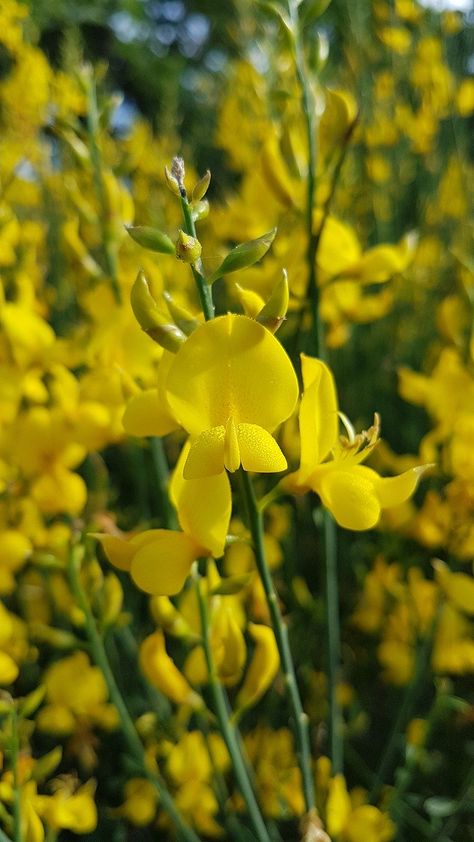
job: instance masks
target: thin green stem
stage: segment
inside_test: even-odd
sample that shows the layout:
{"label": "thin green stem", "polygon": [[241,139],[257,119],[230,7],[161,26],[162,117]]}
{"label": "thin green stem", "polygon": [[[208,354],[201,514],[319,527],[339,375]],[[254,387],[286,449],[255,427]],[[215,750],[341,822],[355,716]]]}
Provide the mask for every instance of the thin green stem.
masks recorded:
{"label": "thin green stem", "polygon": [[292,722],[295,735],[296,747],[302,778],[305,803],[307,812],[315,808],[314,785],[311,767],[311,752],[308,717],[303,709],[296,680],[296,675],[289,640],[288,629],[283,619],[266,556],[264,541],[263,519],[257,503],[251,479],[248,473],[241,469],[240,474],[242,482],[243,499],[247,512],[248,524],[250,529],[257,567],[263,586],[274,631],[287,690],[288,699],[292,713]]}
{"label": "thin green stem", "polygon": [[201,588],[201,579],[195,565],[193,573],[199,609],[203,647],[209,678],[209,685],[212,697],[214,710],[220,730],[230,756],[237,783],[246,805],[250,821],[259,842],[272,842],[263,819],[248,776],[246,766],[240,750],[235,727],[229,718],[225,694],[219,680],[213,655],[210,637],[210,625],[207,604]]}
{"label": "thin green stem", "polygon": [[101,230],[104,261],[107,274],[110,278],[112,289],[117,302],[121,305],[122,299],[119,278],[117,254],[113,236],[111,236],[110,223],[110,211],[107,200],[103,177],[103,163],[98,138],[100,125],[97,98],[96,84],[91,70],[86,84],[87,96],[87,120],[88,138],[96,196],[99,204],[99,222]]}
{"label": "thin green stem", "polygon": [[329,720],[329,741],[333,775],[342,773],[344,765],[343,728],[343,718],[338,696],[338,686],[340,679],[341,645],[339,605],[339,594],[337,560],[337,536],[336,525],[330,513],[324,510],[325,577],[326,613],[327,674],[328,686]]}
{"label": "thin green stem", "polygon": [[[198,292],[203,313],[206,321],[214,318],[215,314],[212,292],[212,288],[206,281],[201,260],[200,259],[190,266],[191,268]],[[185,233],[197,239],[197,235],[191,209],[184,186],[181,186],[181,204]]]}
{"label": "thin green stem", "polygon": [[154,436],[150,440],[150,444],[156,479],[156,489],[158,493],[159,503],[159,512],[162,518],[164,525],[167,529],[177,529],[177,520],[175,512],[170,502],[168,491],[169,475],[169,468],[164,447],[162,438]]}
{"label": "thin green stem", "polygon": [[[315,353],[321,360],[328,360],[324,336],[324,327],[320,312],[320,292],[317,275],[316,260],[322,234],[344,159],[344,150],[341,154],[336,165],[331,190],[325,205],[321,222],[315,231],[314,214],[316,206],[315,192],[317,175],[316,112],[314,97],[304,55],[304,47],[298,15],[298,3],[294,0],[288,0],[294,38],[295,69],[301,93],[302,110],[305,123],[308,156],[306,213],[308,283],[308,301],[312,319],[312,328],[309,351]],[[341,657],[339,610],[339,595],[337,569],[337,535],[335,523],[329,513],[324,512],[324,551],[326,571],[326,614],[327,670],[329,705],[329,732],[331,761],[334,775],[343,771],[343,749],[342,718],[337,692]]]}
{"label": "thin green stem", "polygon": [[199,837],[185,822],[163,780],[148,769],[145,754],[144,747],[138,734],[110,666],[104,644],[99,632],[80,578],[80,555],[72,549],[69,555],[68,572],[71,589],[78,605],[84,614],[86,631],[95,664],[100,668],[107,686],[111,701],[117,710],[123,734],[130,754],[140,768],[143,775],[148,778],[158,792],[161,805],[174,823],[181,839],[185,842],[200,842]]}
{"label": "thin green stem", "polygon": [[324,349],[323,332],[319,309],[319,290],[316,269],[316,257],[318,245],[318,235],[314,228],[315,191],[316,187],[317,165],[316,122],[315,118],[316,112],[314,97],[307,71],[298,15],[298,3],[294,0],[289,0],[289,10],[294,39],[295,70],[301,94],[302,109],[305,126],[308,157],[307,162],[307,173],[306,217],[308,281],[307,294],[313,320],[315,345],[314,351],[320,358]]}
{"label": "thin green stem", "polygon": [[13,842],[23,842],[21,806],[21,798],[20,785],[18,775],[18,759],[20,747],[19,743],[18,724],[18,716],[16,708],[13,706],[11,716],[11,760],[13,779]]}

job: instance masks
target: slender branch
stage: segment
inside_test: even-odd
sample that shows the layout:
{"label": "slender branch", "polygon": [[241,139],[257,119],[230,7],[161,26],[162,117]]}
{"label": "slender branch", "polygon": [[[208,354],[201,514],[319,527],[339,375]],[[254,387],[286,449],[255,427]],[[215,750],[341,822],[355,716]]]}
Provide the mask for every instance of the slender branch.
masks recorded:
{"label": "slender branch", "polygon": [[163,780],[148,769],[144,748],[114,676],[107,655],[103,641],[100,635],[85,592],[80,579],[80,556],[72,548],[69,554],[68,567],[68,572],[71,589],[78,605],[84,614],[86,631],[94,661],[101,670],[106,683],[111,701],[117,710],[123,734],[131,755],[139,766],[143,775],[148,778],[158,792],[161,805],[174,823],[183,842],[200,842],[199,837],[185,822]]}
{"label": "slender branch", "polygon": [[292,720],[295,736],[297,753],[301,770],[305,803],[307,811],[314,809],[314,784],[311,766],[311,753],[308,718],[303,709],[296,680],[296,675],[289,641],[288,630],[281,613],[278,598],[267,562],[264,541],[263,519],[258,507],[251,479],[248,473],[241,469],[240,474],[242,482],[243,498],[247,512],[248,522],[252,538],[257,567],[263,586],[275,635],[287,689],[288,699],[292,713]]}
{"label": "slender branch", "polygon": [[118,304],[122,303],[122,297],[119,280],[118,265],[116,249],[111,237],[109,228],[110,218],[110,212],[107,201],[103,178],[103,161],[98,141],[99,125],[99,117],[96,86],[91,68],[86,81],[87,103],[87,119],[88,139],[93,173],[94,185],[99,206],[99,222],[101,229],[103,252],[106,270],[111,282],[113,292]]}
{"label": "slender branch", "polygon": [[294,39],[295,70],[300,89],[303,116],[305,124],[308,157],[307,178],[306,217],[308,282],[307,293],[312,315],[314,331],[315,347],[316,354],[322,358],[322,353],[324,349],[323,334],[323,326],[321,322],[319,308],[319,290],[316,271],[316,257],[318,245],[318,234],[314,230],[314,224],[313,220],[315,205],[315,195],[317,168],[316,122],[316,110],[313,93],[307,71],[298,16],[298,3],[294,0],[289,0],[289,10]]}
{"label": "slender branch", "polygon": [[177,525],[177,520],[175,512],[170,502],[168,491],[169,473],[169,468],[162,439],[153,435],[150,440],[150,444],[155,471],[156,479],[156,487],[159,499],[159,512],[162,517],[163,523],[167,529],[176,529]]}
{"label": "slender branch", "polygon": [[[191,265],[193,275],[197,288],[203,313],[206,321],[215,317],[215,311],[212,293],[212,287],[207,283],[204,273],[201,258],[196,263]],[[191,236],[197,238],[197,235],[191,209],[183,182],[180,186],[181,196],[181,205],[185,232]]]}
{"label": "slender branch", "polygon": [[343,744],[343,722],[342,711],[338,696],[338,686],[340,678],[341,650],[340,618],[339,611],[339,594],[337,560],[337,534],[335,522],[328,511],[324,510],[325,581],[327,666],[329,714],[329,741],[333,775],[342,773],[344,765]]}
{"label": "slender branch", "polygon": [[213,655],[210,637],[210,625],[206,600],[202,592],[200,577],[195,564],[193,575],[198,602],[204,652],[209,678],[209,684],[213,701],[214,711],[218,721],[220,730],[230,756],[238,785],[246,805],[251,823],[259,842],[272,842],[263,819],[248,776],[246,766],[240,750],[235,727],[229,718],[225,695],[219,680]]}

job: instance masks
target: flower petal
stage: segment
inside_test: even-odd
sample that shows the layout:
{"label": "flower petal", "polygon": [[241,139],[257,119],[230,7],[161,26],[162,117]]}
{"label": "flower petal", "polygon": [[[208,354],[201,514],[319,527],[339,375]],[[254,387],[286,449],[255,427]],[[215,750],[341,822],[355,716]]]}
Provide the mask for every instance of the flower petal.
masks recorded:
{"label": "flower petal", "polygon": [[279,472],[287,469],[287,461],[275,439],[268,431],[257,425],[240,423],[237,428],[237,435],[240,452],[241,462],[244,470],[254,472]]}
{"label": "flower petal", "polygon": [[128,435],[139,436],[164,436],[180,427],[170,413],[163,399],[160,400],[157,388],[151,388],[133,396],[126,406],[122,421],[125,431]]}
{"label": "flower petal", "polygon": [[373,476],[377,477],[374,471],[357,465],[353,470],[345,471],[334,469],[325,471],[318,486],[314,488],[320,495],[323,503],[331,512],[339,525],[347,529],[359,531],[373,528],[379,520],[381,509],[381,505],[375,490]]}
{"label": "flower petal", "polygon": [[301,443],[301,460],[300,470],[304,472],[308,471],[325,459],[337,440],[338,434],[338,408],[336,388],[333,376],[328,367],[320,360],[301,354],[301,361],[304,389],[299,412],[299,420]]}
{"label": "flower petal", "polygon": [[167,381],[167,398],[173,413],[188,432],[195,435],[209,428],[226,425],[229,417],[233,416],[236,423],[255,423],[271,431],[290,415],[296,403],[298,392],[297,380],[290,359],[277,339],[261,325],[245,316],[228,314],[207,322],[196,329],[176,355],[172,363]]}
{"label": "flower petal", "polygon": [[399,505],[407,500],[414,492],[420,479],[425,472],[432,465],[425,465],[409,469],[399,476],[384,478],[378,478],[375,485],[375,490],[382,508],[387,508]]}
{"label": "flower petal", "polygon": [[147,593],[155,595],[176,595],[181,590],[199,550],[194,541],[184,533],[168,530],[157,530],[155,538],[137,551],[132,561],[131,570],[131,575],[137,586]]}
{"label": "flower petal", "polygon": [[223,553],[231,515],[231,492],[229,480],[225,471],[212,476],[189,480],[183,478],[183,468],[189,452],[190,446],[187,442],[181,453],[170,484],[170,492],[171,498],[177,510],[180,524],[183,531],[189,535],[202,547],[216,558],[220,557]]}
{"label": "flower petal", "polygon": [[224,450],[225,430],[224,426],[217,426],[202,432],[192,444],[183,470],[183,475],[186,480],[193,480],[219,474],[224,470]]}

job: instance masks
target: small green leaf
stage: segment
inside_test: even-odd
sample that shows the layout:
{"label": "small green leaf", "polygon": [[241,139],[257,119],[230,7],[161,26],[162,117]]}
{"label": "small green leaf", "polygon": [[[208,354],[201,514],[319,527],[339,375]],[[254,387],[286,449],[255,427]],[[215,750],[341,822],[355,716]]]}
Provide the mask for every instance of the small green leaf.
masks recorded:
{"label": "small green leaf", "polygon": [[175,246],[171,239],[165,234],[159,230],[148,226],[125,226],[128,233],[134,241],[145,249],[160,253],[171,254],[175,254]]}
{"label": "small green leaf", "polygon": [[227,255],[219,268],[208,278],[208,283],[212,283],[224,275],[250,267],[262,258],[268,251],[276,235],[277,229],[273,229],[255,240],[245,242],[237,246]]}

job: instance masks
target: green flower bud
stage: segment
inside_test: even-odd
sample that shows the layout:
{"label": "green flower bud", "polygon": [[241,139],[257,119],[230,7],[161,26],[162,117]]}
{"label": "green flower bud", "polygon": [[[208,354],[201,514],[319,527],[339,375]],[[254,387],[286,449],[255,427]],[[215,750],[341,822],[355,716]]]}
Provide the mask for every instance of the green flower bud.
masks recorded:
{"label": "green flower bud", "polygon": [[197,222],[207,217],[209,213],[209,202],[206,200],[199,201],[193,201],[190,206],[192,217],[194,222]]}
{"label": "green flower bud", "polygon": [[147,280],[142,270],[140,270],[131,291],[131,307],[138,322],[146,334],[164,348],[176,354],[182,343],[186,341],[186,335],[174,324],[170,323],[169,316],[160,310],[152,294]]}
{"label": "green flower bud", "polygon": [[165,166],[164,170],[166,182],[168,187],[173,194],[180,197],[181,193],[180,192],[180,188],[177,180],[171,172],[167,166]]}
{"label": "green flower bud", "polygon": [[226,257],[219,268],[209,278],[208,282],[212,283],[222,276],[251,266],[261,259],[268,251],[275,237],[277,229],[275,228],[257,239],[243,243],[235,247]]}
{"label": "green flower bud", "polygon": [[282,276],[274,288],[270,297],[262,309],[257,315],[256,320],[265,326],[270,332],[275,333],[281,325],[285,318],[289,302],[289,295],[288,278],[286,270],[283,270]]}
{"label": "green flower bud", "polygon": [[193,264],[200,258],[202,249],[200,242],[194,237],[187,234],[183,231],[179,229],[178,238],[176,244],[176,257],[184,262]]}
{"label": "green flower bud", "polygon": [[175,323],[186,335],[190,335],[199,325],[200,323],[193,315],[190,311],[176,303],[171,294],[167,290],[163,293],[168,309],[172,318]]}
{"label": "green flower bud", "polygon": [[165,234],[159,230],[152,227],[144,226],[133,226],[127,225],[125,227],[128,233],[135,242],[146,249],[156,252],[168,254],[174,254],[175,247],[171,239]]}
{"label": "green flower bud", "polygon": [[207,192],[211,179],[211,174],[208,169],[204,175],[195,185],[192,191],[192,201],[199,201],[204,198]]}

